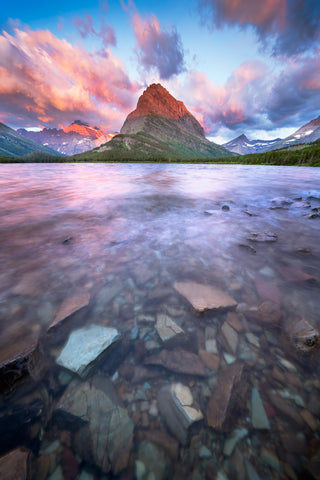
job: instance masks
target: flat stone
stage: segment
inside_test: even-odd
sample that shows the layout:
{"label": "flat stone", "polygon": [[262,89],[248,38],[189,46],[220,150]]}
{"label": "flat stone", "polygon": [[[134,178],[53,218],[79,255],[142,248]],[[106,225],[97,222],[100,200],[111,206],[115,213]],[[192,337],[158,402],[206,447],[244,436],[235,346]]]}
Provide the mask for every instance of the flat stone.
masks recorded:
{"label": "flat stone", "polygon": [[72,315],[76,312],[88,305],[90,300],[90,294],[86,291],[80,291],[82,292],[77,292],[63,301],[58,310],[53,321],[48,328],[48,332],[55,328],[62,322]]}
{"label": "flat stone", "polygon": [[174,282],[174,289],[190,302],[195,310],[199,312],[203,312],[207,310],[213,310],[218,311],[220,310],[231,309],[237,306],[237,302],[230,296],[221,290],[207,285],[198,284],[194,282]]}
{"label": "flat stone", "polygon": [[251,418],[252,424],[255,429],[270,430],[270,424],[263,405],[259,392],[256,388],[253,388],[251,395]]}
{"label": "flat stone", "polygon": [[205,340],[205,348],[207,352],[213,354],[217,355],[219,352],[218,353],[217,343],[216,339],[215,339],[210,338]]}
{"label": "flat stone", "polygon": [[249,309],[244,312],[248,318],[252,318],[258,321],[262,324],[266,326],[276,326],[279,324],[281,317],[281,310],[280,305],[270,300],[266,300],[258,305],[257,309]]}
{"label": "flat stone", "polygon": [[260,456],[261,460],[275,471],[280,472],[282,471],[282,467],[277,456],[274,452],[264,447],[261,448]]}
{"label": "flat stone", "polygon": [[239,333],[241,333],[243,330],[243,326],[238,314],[234,312],[229,312],[227,313],[226,322]]}
{"label": "flat stone", "polygon": [[184,333],[183,329],[172,320],[168,315],[162,314],[158,314],[157,317],[157,321],[155,327],[162,341],[165,342],[175,337],[179,334]]}
{"label": "flat stone", "polygon": [[280,304],[280,294],[279,290],[277,286],[274,282],[265,281],[265,280],[260,278],[256,278],[255,281],[255,286],[259,296],[262,300],[270,300],[275,303]]}
{"label": "flat stone", "polygon": [[245,460],[245,466],[247,477],[245,477],[249,480],[260,480],[260,478],[256,471],[250,462],[246,459]]}
{"label": "flat stone", "polygon": [[214,371],[218,371],[220,364],[220,358],[218,355],[214,355],[204,350],[200,349],[199,352],[199,356],[206,367]]}
{"label": "flat stone", "polygon": [[163,480],[167,479],[170,469],[170,464],[166,454],[160,447],[149,441],[145,440],[139,444],[136,465],[136,480],[143,480],[147,479],[158,480]]}
{"label": "flat stone", "polygon": [[194,402],[191,390],[186,386],[180,383],[174,383],[169,386],[167,385],[160,390],[158,396],[158,405],[160,413],[164,420],[170,432],[183,444],[187,444],[188,432],[188,428],[194,423],[202,419],[203,417],[202,413],[198,407]]}
{"label": "flat stone", "polygon": [[161,366],[171,371],[184,374],[202,376],[206,376],[205,368],[199,357],[195,354],[181,349],[171,350],[163,349],[158,355],[154,355],[150,356],[145,359],[144,364],[149,365],[156,365]]}
{"label": "flat stone", "polygon": [[31,451],[21,448],[16,448],[18,449],[13,450],[0,458],[0,476],[1,480],[31,480],[29,468],[30,459]]}
{"label": "flat stone", "polygon": [[140,437],[146,439],[162,448],[173,462],[177,462],[179,450],[179,442],[164,430],[150,430],[150,429],[142,432],[137,430],[136,434],[138,441]]}
{"label": "flat stone", "polygon": [[260,347],[260,342],[258,337],[252,333],[246,333],[245,336],[249,343],[259,349]]}
{"label": "flat stone", "polygon": [[279,412],[297,425],[302,428],[304,427],[304,421],[299,413],[285,400],[281,398],[277,395],[271,391],[268,391],[268,396],[272,404],[278,412]]}
{"label": "flat stone", "polygon": [[246,374],[244,370],[244,364],[240,363],[234,363],[226,368],[220,375],[216,386],[209,400],[206,412],[206,417],[208,425],[219,431],[226,432],[231,431],[234,426],[236,416],[246,403],[246,399],[247,387],[248,389]]}
{"label": "flat stone", "polygon": [[227,345],[233,354],[237,354],[236,353],[238,345],[238,335],[236,331],[226,322],[225,321],[221,328],[221,332],[224,338]]}
{"label": "flat stone", "polygon": [[285,280],[289,282],[310,282],[312,283],[317,281],[317,278],[304,272],[301,270],[295,267],[279,267],[278,270]]}
{"label": "flat stone", "polygon": [[92,324],[92,325],[75,330],[70,335],[66,345],[64,346],[56,360],[57,364],[83,377],[85,377],[95,361],[103,353],[119,338],[119,333],[115,328],[105,327]]}
{"label": "flat stone", "polygon": [[111,470],[115,474],[126,468],[129,458],[132,442],[134,425],[126,410],[120,406],[118,397],[110,381],[104,377],[94,377],[88,382],[75,381],[71,383],[62,396],[57,405],[55,412],[55,418],[58,423],[61,418],[63,425],[69,424],[77,425],[78,429],[76,434],[74,443],[76,453],[87,462],[97,465],[103,472],[107,473]]}
{"label": "flat stone", "polygon": [[278,238],[277,235],[271,232],[251,232],[246,236],[247,240],[257,242],[276,242]]}
{"label": "flat stone", "polygon": [[318,424],[315,418],[312,414],[311,412],[306,409],[303,409],[300,413],[300,414],[309,427],[315,432],[318,428]]}
{"label": "flat stone", "polygon": [[240,429],[235,429],[232,433],[227,439],[224,444],[224,448],[223,451],[224,455],[229,456],[232,454],[235,447],[240,440],[248,435],[248,430],[244,428]]}

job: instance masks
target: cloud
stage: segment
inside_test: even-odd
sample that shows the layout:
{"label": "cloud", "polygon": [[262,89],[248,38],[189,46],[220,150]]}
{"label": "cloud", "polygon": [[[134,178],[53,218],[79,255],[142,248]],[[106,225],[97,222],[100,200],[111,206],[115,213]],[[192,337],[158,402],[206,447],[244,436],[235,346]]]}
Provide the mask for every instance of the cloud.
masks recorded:
{"label": "cloud", "polygon": [[86,38],[87,36],[92,35],[100,39],[104,48],[108,47],[108,45],[116,46],[116,37],[114,31],[112,27],[106,24],[104,18],[101,18],[101,26],[99,32],[94,28],[93,21],[92,17],[86,13],[84,18],[80,17],[76,17],[73,22],[76,27],[82,38]]}
{"label": "cloud", "polygon": [[140,65],[147,71],[157,69],[161,79],[167,79],[184,71],[185,70],[184,59],[184,53],[179,34],[177,32],[174,27],[167,31],[162,30],[159,22],[156,16],[152,15],[150,18],[144,19],[136,12],[132,17],[133,26],[135,31],[137,42],[136,51]]}
{"label": "cloud", "polygon": [[276,55],[295,55],[303,52],[308,49],[313,47],[320,38],[320,4],[319,0],[265,0],[262,2],[255,0],[198,0],[198,2],[203,20],[212,27],[220,29],[226,26],[238,26],[242,28],[252,27],[256,33],[260,41],[266,46],[270,40],[272,46],[272,52]]}
{"label": "cloud", "polygon": [[[140,87],[136,84],[131,82],[120,59],[109,50],[107,57],[103,57],[96,51],[90,52],[82,47],[73,45],[64,39],[59,39],[47,30],[27,30],[15,29],[13,36],[4,31],[0,38],[0,109],[7,113],[7,118],[21,117],[20,125],[40,123],[50,126],[69,123],[77,117],[109,129],[120,128],[125,117],[135,104],[135,93]],[[86,25],[90,28],[90,22]]]}
{"label": "cloud", "polygon": [[263,62],[246,62],[239,66],[229,77],[224,85],[214,85],[210,79],[202,72],[192,70],[186,74],[183,83],[172,81],[169,87],[176,96],[184,101],[188,109],[193,113],[203,126],[207,135],[215,135],[227,131],[236,136],[241,133],[257,130],[269,132],[276,129],[292,127],[294,129],[315,118],[319,115],[320,93],[320,49],[315,49],[312,54],[299,56],[284,63],[282,71],[278,72],[271,70]]}

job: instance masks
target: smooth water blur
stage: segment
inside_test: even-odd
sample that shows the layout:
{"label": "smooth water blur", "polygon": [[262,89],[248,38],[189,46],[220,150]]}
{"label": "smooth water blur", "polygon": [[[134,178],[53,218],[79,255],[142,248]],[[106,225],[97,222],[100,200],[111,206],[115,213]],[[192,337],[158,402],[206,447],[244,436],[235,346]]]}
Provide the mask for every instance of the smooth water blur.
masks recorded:
{"label": "smooth water blur", "polygon": [[[173,282],[186,280],[216,286],[235,298],[239,305],[255,306],[267,298],[279,298],[285,325],[290,317],[307,319],[315,328],[319,328],[320,218],[309,218],[310,214],[320,208],[320,170],[312,168],[245,166],[130,164],[19,164],[0,166],[0,364],[9,360],[45,334],[63,300],[81,290],[89,291],[90,301],[82,324],[92,323],[113,326],[132,339],[135,314],[155,315],[178,301],[186,309],[186,302],[172,291]],[[272,356],[265,344],[263,329],[258,325],[254,332],[260,339],[260,349],[253,351],[258,358],[257,371],[253,365],[252,375],[257,379],[267,369],[272,367],[273,358],[283,354],[281,343],[273,345]],[[300,387],[294,387],[303,398],[306,410],[313,379],[319,379],[317,370],[300,370]],[[246,238],[252,232],[270,232],[277,235],[277,242],[253,242]],[[205,336],[205,325],[188,311],[187,325],[199,330],[198,337]],[[315,431],[293,426],[304,435],[307,449],[312,438],[319,439],[319,419]],[[272,450],[277,444],[277,432],[273,431],[265,440]],[[258,455],[259,447],[252,438],[253,445],[246,444],[252,455]],[[307,274],[308,279],[290,279],[293,271]],[[302,459],[295,468],[296,472],[305,468],[305,453],[301,454]],[[58,351],[50,347],[47,353],[52,359],[51,369]],[[263,478],[271,479],[273,470],[268,464]],[[149,429],[148,424],[141,426],[138,419],[135,429]],[[126,396],[124,400],[130,413],[133,408]],[[220,458],[216,467],[228,469]],[[281,458],[282,462],[291,464],[292,451],[287,460]],[[304,392],[304,377],[308,383],[308,391]],[[207,466],[200,463],[197,467],[201,472]],[[282,478],[293,478],[282,470]],[[219,356],[223,357],[224,347],[220,345]],[[115,290],[116,294],[109,299],[108,292]],[[157,427],[164,428],[159,417]],[[212,323],[218,328],[217,320],[211,319]],[[280,429],[287,428],[285,419]],[[178,462],[183,463],[182,452]],[[202,403],[205,411],[205,394]],[[149,333],[153,341],[155,333]],[[267,373],[264,382],[269,382]]]}

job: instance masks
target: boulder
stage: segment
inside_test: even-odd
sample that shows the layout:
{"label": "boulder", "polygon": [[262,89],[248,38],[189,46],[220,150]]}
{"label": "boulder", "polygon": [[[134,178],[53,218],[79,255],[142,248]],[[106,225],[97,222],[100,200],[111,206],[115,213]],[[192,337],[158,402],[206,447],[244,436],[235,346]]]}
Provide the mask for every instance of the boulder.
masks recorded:
{"label": "boulder", "polygon": [[216,386],[209,400],[206,412],[206,418],[208,425],[218,431],[229,432],[233,429],[236,422],[236,416],[246,403],[246,397],[248,385],[247,382],[247,375],[243,363],[239,363],[237,362],[227,367],[220,375]]}
{"label": "boulder", "polygon": [[231,309],[237,306],[237,302],[233,298],[223,291],[217,288],[211,286],[199,284],[194,282],[175,282],[174,285],[175,290],[183,296],[186,300],[190,302],[195,310],[199,312],[203,312],[207,310],[212,310],[217,311]]}
{"label": "boulder", "polygon": [[13,450],[0,458],[0,476],[1,480],[31,480],[30,471],[30,461],[31,451],[21,448],[16,448],[18,449]]}
{"label": "boulder", "polygon": [[92,325],[75,330],[71,333],[65,346],[64,346],[56,360],[57,364],[83,377],[85,377],[91,369],[99,357],[115,342],[119,339],[119,332],[114,328],[101,326],[92,324]]}
{"label": "boulder", "polygon": [[147,365],[156,365],[161,366],[173,372],[191,375],[202,376],[206,376],[205,368],[199,357],[195,354],[191,352],[180,349],[173,350],[169,350],[163,349],[159,354],[150,356],[145,359],[144,362]]}
{"label": "boulder", "polygon": [[314,327],[304,318],[296,319],[289,318],[285,321],[282,339],[282,344],[284,349],[287,354],[300,362],[300,363],[305,364],[316,363],[319,357],[320,349],[320,332]]}
{"label": "boulder", "polygon": [[115,474],[126,468],[129,458],[132,442],[134,424],[128,415],[127,410],[121,407],[119,400],[111,382],[104,377],[96,376],[89,382],[83,382],[75,381],[70,384],[57,404],[54,417],[56,422],[62,421],[64,425],[68,422],[78,428],[75,438],[75,449],[77,454],[86,461],[98,466],[103,472],[107,473],[111,470]]}
{"label": "boulder", "polygon": [[170,432],[184,445],[187,443],[188,437],[188,428],[194,423],[202,419],[203,417],[202,413],[195,403],[190,388],[180,383],[175,383],[173,384],[164,386],[159,392],[158,397],[158,406],[161,415]]}

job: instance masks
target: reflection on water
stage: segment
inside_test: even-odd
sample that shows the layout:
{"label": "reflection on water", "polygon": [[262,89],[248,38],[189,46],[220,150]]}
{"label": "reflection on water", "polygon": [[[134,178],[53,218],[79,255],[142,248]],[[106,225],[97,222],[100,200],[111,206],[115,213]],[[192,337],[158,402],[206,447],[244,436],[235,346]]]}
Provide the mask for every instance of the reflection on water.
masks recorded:
{"label": "reflection on water", "polygon": [[[12,472],[12,462],[25,468],[27,456],[31,464],[31,478],[37,479],[212,479],[319,479],[319,370],[318,365],[319,293],[320,171],[310,168],[189,165],[38,165],[2,165],[0,181],[0,326],[0,383],[1,467]],[[208,310],[200,314],[192,299],[195,294],[208,301]],[[73,339],[78,334],[66,365],[66,348]]]}

